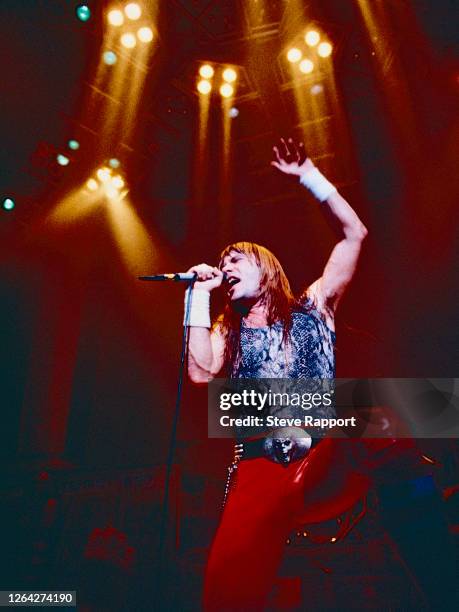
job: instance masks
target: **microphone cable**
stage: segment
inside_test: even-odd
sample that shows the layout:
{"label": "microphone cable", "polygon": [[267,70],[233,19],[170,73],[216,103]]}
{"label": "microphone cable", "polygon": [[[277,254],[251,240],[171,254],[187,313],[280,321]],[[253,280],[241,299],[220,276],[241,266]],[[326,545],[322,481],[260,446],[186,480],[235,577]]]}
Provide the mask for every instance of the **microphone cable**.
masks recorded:
{"label": "microphone cable", "polygon": [[[186,355],[188,351],[189,335],[189,325],[192,297],[192,290],[195,282],[194,278],[186,289],[187,296],[185,301],[186,305],[183,329],[178,379],[176,399],[169,445],[166,463],[166,469],[164,483],[164,493],[161,508],[158,553],[158,587],[159,602],[163,602],[163,595],[166,589],[167,581],[167,577],[165,574],[168,558],[165,552],[165,546],[167,538],[167,525],[171,478],[174,459],[177,441],[177,434],[183,388]],[[168,604],[164,601],[166,610]]]}

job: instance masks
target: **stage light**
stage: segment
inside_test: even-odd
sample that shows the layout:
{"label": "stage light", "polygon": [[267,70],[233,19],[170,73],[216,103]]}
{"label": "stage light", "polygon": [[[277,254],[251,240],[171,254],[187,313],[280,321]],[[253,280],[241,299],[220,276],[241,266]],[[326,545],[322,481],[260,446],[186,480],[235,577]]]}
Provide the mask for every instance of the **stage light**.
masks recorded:
{"label": "stage light", "polygon": [[223,71],[222,76],[223,80],[227,82],[227,83],[231,83],[235,81],[237,77],[237,74],[235,70],[231,68],[228,68]]}
{"label": "stage light", "polygon": [[2,203],[2,208],[7,211],[10,211],[14,209],[15,205],[15,203],[13,199],[8,197],[4,199]]}
{"label": "stage light", "polygon": [[325,58],[330,56],[332,52],[332,45],[327,42],[323,42],[319,44],[317,51],[320,57],[321,57]]}
{"label": "stage light", "polygon": [[126,33],[121,36],[121,44],[126,48],[131,49],[135,47],[136,45],[136,40],[135,36],[131,33]]}
{"label": "stage light", "polygon": [[64,155],[62,154],[58,154],[56,157],[57,163],[62,166],[66,166],[70,163],[70,159]]}
{"label": "stage light", "polygon": [[208,79],[212,78],[214,74],[214,70],[212,66],[208,64],[203,64],[205,65],[202,65],[199,71],[200,76],[204,78],[204,79]]}
{"label": "stage light", "polygon": [[119,196],[119,192],[117,188],[112,185],[109,185],[105,186],[105,192],[106,196],[110,199],[113,199]]}
{"label": "stage light", "polygon": [[99,168],[96,173],[98,178],[102,183],[106,183],[110,180],[111,176],[111,172],[109,168],[103,167],[104,168]]}
{"label": "stage light", "polygon": [[111,158],[108,163],[110,167],[115,169],[119,167],[120,165],[120,161],[116,158]]}
{"label": "stage light", "polygon": [[312,72],[314,68],[314,64],[311,60],[307,59],[305,59],[300,62],[299,67],[300,71],[305,74],[308,74]]}
{"label": "stage light", "polygon": [[109,23],[114,26],[117,27],[121,26],[124,22],[124,18],[122,12],[119,10],[115,9],[110,11],[109,12],[107,16]]}
{"label": "stage light", "polygon": [[83,22],[85,22],[89,20],[91,16],[91,12],[90,8],[86,5],[85,4],[81,4],[76,7],[76,15],[79,20]]}
{"label": "stage light", "polygon": [[231,107],[229,110],[228,115],[229,113],[230,118],[234,118],[238,117],[239,113],[239,110],[235,107]]}
{"label": "stage light", "polygon": [[80,146],[79,142],[77,140],[73,139],[72,139],[68,141],[68,147],[72,150],[78,150]]}
{"label": "stage light", "polygon": [[335,541],[336,543],[337,539],[336,537],[332,537],[330,540],[330,542],[334,543]]}
{"label": "stage light", "polygon": [[125,6],[124,11],[127,17],[132,20],[135,20],[139,19],[142,13],[141,9],[139,5],[135,3],[130,3]]}
{"label": "stage light", "polygon": [[147,43],[152,41],[154,36],[153,33],[152,29],[149,27],[143,27],[138,30],[137,35],[138,39],[142,42]]}
{"label": "stage light", "polygon": [[120,175],[115,175],[117,176],[114,176],[111,182],[111,185],[117,189],[121,189],[124,185],[125,184],[124,181]]}
{"label": "stage light", "polygon": [[313,95],[317,95],[323,92],[323,86],[320,84],[315,84],[311,87],[310,92]]}
{"label": "stage light", "polygon": [[228,83],[224,83],[220,88],[220,93],[223,97],[228,98],[233,95],[234,91],[233,87]]}
{"label": "stage light", "polygon": [[202,80],[197,84],[197,88],[200,93],[205,95],[210,93],[211,89],[212,91],[212,86],[210,82],[206,80]]}
{"label": "stage light", "polygon": [[86,187],[91,191],[95,191],[97,190],[99,186],[96,180],[92,178],[90,178],[86,183]]}
{"label": "stage light", "polygon": [[309,30],[306,34],[304,39],[307,45],[312,46],[310,47],[317,45],[320,39],[320,35],[317,31],[313,30]]}
{"label": "stage light", "polygon": [[103,53],[103,60],[106,65],[112,65],[116,64],[117,60],[117,54],[112,51],[107,51]]}
{"label": "stage light", "polygon": [[302,52],[297,48],[292,48],[288,51],[287,56],[287,58],[289,62],[294,63],[298,62],[301,58],[302,56]]}

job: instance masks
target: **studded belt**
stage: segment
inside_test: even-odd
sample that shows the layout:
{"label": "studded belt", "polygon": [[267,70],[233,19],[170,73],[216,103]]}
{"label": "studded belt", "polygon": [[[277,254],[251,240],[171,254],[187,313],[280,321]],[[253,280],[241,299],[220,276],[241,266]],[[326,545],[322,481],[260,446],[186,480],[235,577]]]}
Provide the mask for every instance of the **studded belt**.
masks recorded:
{"label": "studded belt", "polygon": [[286,467],[291,463],[305,457],[313,446],[316,440],[310,437],[299,438],[279,437],[268,437],[251,440],[246,440],[236,443],[234,449],[234,461],[238,461],[263,457],[276,463],[279,463]]}
{"label": "studded belt", "polygon": [[233,461],[228,467],[228,471],[224,494],[223,507],[225,506],[230,490],[234,485],[239,462],[250,459],[264,458],[287,467],[291,463],[299,460],[305,457],[313,446],[320,441],[311,437],[295,438],[278,438],[268,437],[251,440],[240,441],[235,444]]}

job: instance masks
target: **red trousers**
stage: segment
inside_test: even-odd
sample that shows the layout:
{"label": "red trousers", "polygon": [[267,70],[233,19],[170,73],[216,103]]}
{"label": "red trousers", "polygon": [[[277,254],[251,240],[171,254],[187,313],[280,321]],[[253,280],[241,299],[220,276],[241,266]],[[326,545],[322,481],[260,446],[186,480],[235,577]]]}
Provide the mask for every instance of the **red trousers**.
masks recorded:
{"label": "red trousers", "polygon": [[302,524],[328,520],[344,512],[366,493],[370,482],[369,478],[353,469],[352,449],[353,441],[340,439],[324,439],[305,458],[286,467],[263,458],[240,461],[237,471],[235,484],[230,493],[211,549],[206,572],[204,592],[204,610],[209,611],[245,611],[255,612],[263,609],[283,555],[286,539],[293,529]]}

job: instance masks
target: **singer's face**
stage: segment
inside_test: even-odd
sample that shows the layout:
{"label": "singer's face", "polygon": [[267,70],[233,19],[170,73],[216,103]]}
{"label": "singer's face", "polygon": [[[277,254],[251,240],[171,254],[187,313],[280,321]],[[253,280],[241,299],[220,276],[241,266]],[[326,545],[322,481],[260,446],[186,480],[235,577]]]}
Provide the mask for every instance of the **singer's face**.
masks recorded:
{"label": "singer's face", "polygon": [[251,301],[259,299],[261,287],[260,286],[261,272],[256,262],[253,257],[232,250],[223,260],[221,267],[222,271],[227,274],[227,287],[228,285],[227,295],[231,301],[242,300],[247,300]]}

